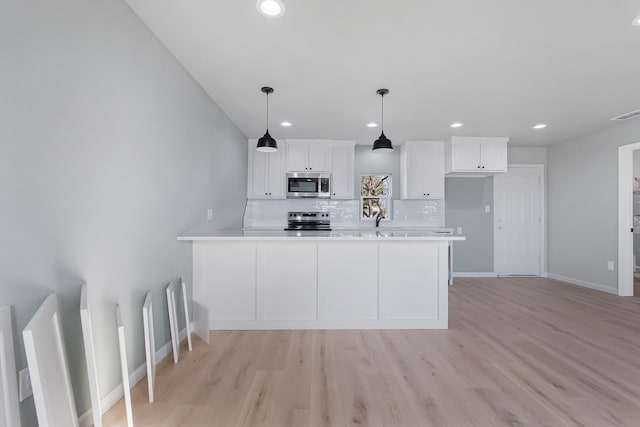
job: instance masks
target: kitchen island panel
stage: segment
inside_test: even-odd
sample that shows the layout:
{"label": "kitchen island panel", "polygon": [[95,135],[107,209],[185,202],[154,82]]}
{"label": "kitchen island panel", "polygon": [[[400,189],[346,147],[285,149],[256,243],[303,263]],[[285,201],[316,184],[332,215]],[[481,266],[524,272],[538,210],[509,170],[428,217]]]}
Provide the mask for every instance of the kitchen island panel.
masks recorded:
{"label": "kitchen island panel", "polygon": [[258,318],[262,320],[317,320],[317,244],[301,243],[294,245],[281,242],[258,244],[258,272],[257,276],[258,286]]}
{"label": "kitchen island panel", "polygon": [[378,274],[377,270],[378,256],[378,245],[373,243],[341,242],[343,243],[323,244],[318,245],[318,319],[323,320],[376,320],[378,316]]}
{"label": "kitchen island panel", "polygon": [[206,306],[211,312],[210,329],[446,329],[448,325],[448,256],[449,238],[440,236],[425,240],[422,235],[408,236],[403,239],[335,238],[286,238],[275,240],[266,240],[245,236],[241,240],[234,235],[227,240],[219,234],[214,240],[193,240],[194,299]]}
{"label": "kitchen island panel", "polygon": [[209,309],[211,320],[256,320],[256,244],[232,242],[222,245],[194,245],[194,296],[204,302]]}
{"label": "kitchen island panel", "polygon": [[379,259],[380,303],[380,318],[385,320],[400,319],[438,319],[439,269],[439,247],[435,245],[427,245],[413,242],[403,244],[381,245]]}

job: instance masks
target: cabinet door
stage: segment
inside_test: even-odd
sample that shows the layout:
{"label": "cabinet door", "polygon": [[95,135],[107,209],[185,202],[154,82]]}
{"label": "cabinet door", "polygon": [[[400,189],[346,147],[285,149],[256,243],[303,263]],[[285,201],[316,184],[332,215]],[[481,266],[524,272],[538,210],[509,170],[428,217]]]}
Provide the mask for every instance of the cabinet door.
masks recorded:
{"label": "cabinet door", "polygon": [[424,184],[423,197],[429,199],[444,199],[444,143],[439,141],[425,143],[421,148],[422,160],[422,177]]}
{"label": "cabinet door", "polygon": [[287,151],[286,160],[286,168],[287,172],[301,172],[308,171],[308,154],[307,145],[303,143],[298,143],[288,142],[286,150]]}
{"label": "cabinet door", "polygon": [[409,199],[439,199],[444,198],[444,143],[440,141],[409,141],[403,146],[402,150],[402,198]]}
{"label": "cabinet door", "polygon": [[268,197],[268,181],[269,153],[260,152],[255,149],[255,145],[250,142],[249,145],[248,187],[248,198],[264,198]]}
{"label": "cabinet door", "polygon": [[469,141],[455,141],[453,144],[452,151],[454,170],[459,171],[479,171],[481,168],[481,158],[480,154],[481,148],[481,144],[474,140]]}
{"label": "cabinet door", "polygon": [[406,187],[404,198],[413,199],[421,199],[426,197],[426,192],[423,166],[424,162],[421,146],[423,144],[408,142],[403,155],[406,156],[403,163],[406,169],[403,173],[405,174],[404,180]]}
{"label": "cabinet door", "polygon": [[507,151],[506,142],[501,140],[489,140],[481,143],[481,163],[482,169],[489,171],[507,171]]}
{"label": "cabinet door", "polygon": [[286,242],[280,243],[262,244],[258,246],[258,289],[260,293],[258,297],[258,313],[259,319],[268,320],[317,320],[317,245],[311,244]]}
{"label": "cabinet door", "polygon": [[269,159],[267,175],[268,184],[267,193],[270,198],[286,198],[286,149],[281,141],[277,142],[282,148],[273,153],[267,153]]}
{"label": "cabinet door", "polygon": [[438,282],[439,278],[438,245],[403,242],[397,245],[392,244],[380,245],[379,250],[379,267],[380,319],[438,319]]}
{"label": "cabinet door", "polygon": [[320,244],[318,248],[318,320],[356,320],[377,319],[378,313],[378,271],[377,267],[378,255],[378,247],[374,242],[368,243],[360,243],[341,242],[333,244]]}
{"label": "cabinet door", "polygon": [[255,244],[236,242],[208,242],[204,243],[196,242],[198,245],[194,247],[194,259],[201,269],[198,274],[194,274],[194,279],[202,293],[202,303],[209,308],[210,318],[214,320],[256,320],[256,248]]}
{"label": "cabinet door", "polygon": [[322,142],[318,142],[310,143],[308,146],[308,167],[310,171],[319,172],[329,172],[331,169],[331,152],[332,148],[330,142]]}
{"label": "cabinet door", "polygon": [[332,199],[354,199],[354,145],[348,144],[335,144],[332,149],[332,164],[331,168],[332,180]]}

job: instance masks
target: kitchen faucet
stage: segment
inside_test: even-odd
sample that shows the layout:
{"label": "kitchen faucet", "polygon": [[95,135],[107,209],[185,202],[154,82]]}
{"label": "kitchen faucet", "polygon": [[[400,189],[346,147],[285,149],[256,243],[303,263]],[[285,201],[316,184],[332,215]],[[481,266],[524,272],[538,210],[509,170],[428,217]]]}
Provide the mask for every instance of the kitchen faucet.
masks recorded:
{"label": "kitchen faucet", "polygon": [[382,211],[381,211],[377,214],[376,219],[376,227],[379,227],[379,225],[381,221],[384,217],[382,213]]}

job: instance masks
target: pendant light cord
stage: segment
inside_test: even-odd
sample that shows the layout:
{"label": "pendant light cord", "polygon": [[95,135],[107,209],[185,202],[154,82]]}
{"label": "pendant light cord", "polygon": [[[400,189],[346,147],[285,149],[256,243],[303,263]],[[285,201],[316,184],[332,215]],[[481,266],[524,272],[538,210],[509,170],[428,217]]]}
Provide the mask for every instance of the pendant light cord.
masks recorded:
{"label": "pendant light cord", "polygon": [[267,113],[267,121],[266,125],[267,131],[268,133],[269,119],[269,103],[268,99],[269,93],[266,93],[267,97],[266,95],[267,101],[266,99]]}
{"label": "pendant light cord", "polygon": [[382,97],[381,104],[381,132],[384,133],[384,94],[381,94],[381,99]]}

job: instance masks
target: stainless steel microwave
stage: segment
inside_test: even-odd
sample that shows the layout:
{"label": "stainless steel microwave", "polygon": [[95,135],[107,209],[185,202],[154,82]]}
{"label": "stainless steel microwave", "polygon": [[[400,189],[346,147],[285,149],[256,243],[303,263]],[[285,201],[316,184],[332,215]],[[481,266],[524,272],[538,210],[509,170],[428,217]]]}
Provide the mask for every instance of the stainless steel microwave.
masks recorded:
{"label": "stainless steel microwave", "polygon": [[331,198],[331,178],[329,173],[318,173],[296,172],[287,173],[287,198]]}

